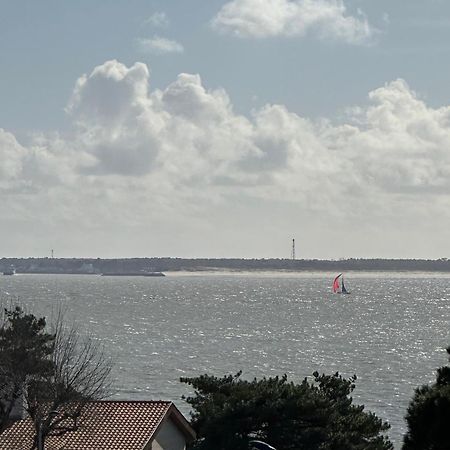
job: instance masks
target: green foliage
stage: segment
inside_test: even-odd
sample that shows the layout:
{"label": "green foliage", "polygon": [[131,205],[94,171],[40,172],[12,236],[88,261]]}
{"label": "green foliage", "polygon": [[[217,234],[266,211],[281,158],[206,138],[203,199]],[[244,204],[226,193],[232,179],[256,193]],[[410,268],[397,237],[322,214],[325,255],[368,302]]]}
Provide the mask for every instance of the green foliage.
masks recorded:
{"label": "green foliage", "polygon": [[0,430],[7,425],[13,403],[21,394],[26,385],[33,379],[38,379],[51,373],[53,369],[52,354],[54,346],[55,336],[46,332],[46,322],[44,318],[37,318],[31,314],[27,314],[19,307],[10,310],[6,309],[4,322],[0,329]]}
{"label": "green foliage", "polygon": [[314,372],[314,382],[309,382],[306,378],[298,384],[288,381],[287,376],[257,379],[251,381],[243,380],[240,373],[221,378],[205,375],[193,378],[182,378],[181,381],[190,385],[195,389],[195,395],[184,399],[193,407],[192,424],[199,437],[192,447],[196,450],[245,450],[249,448],[249,439],[260,439],[281,450],[387,450],[393,448],[391,443],[381,433],[388,429],[389,425],[371,413],[366,413],[363,406],[353,405],[350,395],[355,387],[356,376],[345,379],[337,373],[333,375],[320,375]]}
{"label": "green foliage", "polygon": [[[436,384],[428,385],[424,385],[416,389],[412,400],[408,408],[406,418],[408,429],[404,437],[404,441],[403,450],[450,450],[450,436],[449,432],[450,422],[450,366],[445,366],[437,370]],[[450,355],[450,347],[446,349]]]}
{"label": "green foliage", "polygon": [[55,336],[46,332],[45,328],[46,324],[45,318],[38,319],[32,314],[25,314],[19,306],[12,310],[5,310],[6,320],[5,324],[0,330],[0,363],[2,367],[14,373],[23,379],[27,376],[50,372],[52,369],[52,362],[51,358]]}

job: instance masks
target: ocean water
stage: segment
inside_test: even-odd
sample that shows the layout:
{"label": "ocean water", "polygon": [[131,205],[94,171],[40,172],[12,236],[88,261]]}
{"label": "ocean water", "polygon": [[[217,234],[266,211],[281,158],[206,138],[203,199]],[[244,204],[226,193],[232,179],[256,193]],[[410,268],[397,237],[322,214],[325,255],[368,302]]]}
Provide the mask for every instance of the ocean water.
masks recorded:
{"label": "ocean water", "polygon": [[0,297],[5,305],[18,301],[34,314],[50,317],[58,308],[64,308],[67,321],[76,323],[82,333],[87,333],[104,344],[106,353],[113,359],[114,392],[112,399],[172,399],[185,414],[189,415],[189,407],[180,397],[191,393],[188,386],[180,383],[178,378],[206,373],[220,376],[241,371],[246,378],[287,374],[291,380],[299,381],[316,370],[325,373],[341,372],[344,376],[357,375],[357,386],[353,396],[356,403],[361,404],[391,424],[389,435],[398,449],[405,431],[404,416],[415,387],[435,380],[435,369],[447,363],[446,347],[450,344],[450,275],[414,273],[346,273],[346,285],[352,295],[332,295],[330,287],[334,274],[320,273],[289,274],[269,273],[253,274],[171,273],[163,278],[139,277],[113,277],[66,275],[21,275],[0,277]]}

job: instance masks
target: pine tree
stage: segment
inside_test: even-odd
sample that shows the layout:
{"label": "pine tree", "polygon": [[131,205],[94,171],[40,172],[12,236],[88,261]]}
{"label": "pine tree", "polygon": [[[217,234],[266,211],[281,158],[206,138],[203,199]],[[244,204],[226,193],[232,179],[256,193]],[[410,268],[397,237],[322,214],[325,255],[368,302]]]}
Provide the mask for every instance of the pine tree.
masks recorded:
{"label": "pine tree", "polygon": [[190,385],[195,389],[195,395],[184,399],[193,407],[192,423],[199,437],[192,447],[197,450],[247,450],[251,439],[257,439],[268,443],[277,449],[290,450],[389,450],[393,448],[388,439],[381,434],[390,426],[373,414],[365,412],[363,406],[353,405],[350,395],[355,387],[356,376],[346,380],[337,373],[333,375],[320,375],[314,372],[314,381],[310,382],[306,378],[298,384],[288,381],[287,376],[266,378],[250,381],[242,380],[240,372],[234,376],[230,375],[220,378],[208,375],[192,378],[182,378],[181,381]]}
{"label": "pine tree", "polygon": [[27,314],[18,306],[10,310],[4,309],[5,318],[0,330],[0,432],[8,425],[11,412],[14,404],[23,394],[24,389],[31,378],[46,376],[52,373],[53,369],[52,353],[54,348],[55,336],[47,332],[45,318],[38,318],[31,314]]}
{"label": "pine tree", "polygon": [[[406,418],[408,429],[404,437],[404,441],[403,450],[450,450],[450,366],[445,366],[437,369],[436,383],[429,385],[424,385],[416,389],[412,400],[408,408]],[[450,354],[450,347],[447,347],[447,353]]]}

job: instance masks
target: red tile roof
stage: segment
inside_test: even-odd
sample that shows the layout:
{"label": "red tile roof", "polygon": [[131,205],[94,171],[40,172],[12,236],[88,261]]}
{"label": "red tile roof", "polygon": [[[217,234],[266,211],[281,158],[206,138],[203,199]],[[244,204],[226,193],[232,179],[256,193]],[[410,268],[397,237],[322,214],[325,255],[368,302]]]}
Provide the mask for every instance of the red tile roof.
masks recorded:
{"label": "red tile roof", "polygon": [[[45,440],[45,450],[143,450],[148,443],[154,438],[161,424],[166,420],[173,420],[175,424],[186,437],[187,441],[191,441],[195,435],[188,422],[171,402],[163,401],[99,401],[89,403],[78,420],[79,427],[76,431],[68,432],[62,436],[50,436]],[[0,450],[30,450],[34,435],[34,428],[31,420],[27,418],[16,422],[0,435]]]}

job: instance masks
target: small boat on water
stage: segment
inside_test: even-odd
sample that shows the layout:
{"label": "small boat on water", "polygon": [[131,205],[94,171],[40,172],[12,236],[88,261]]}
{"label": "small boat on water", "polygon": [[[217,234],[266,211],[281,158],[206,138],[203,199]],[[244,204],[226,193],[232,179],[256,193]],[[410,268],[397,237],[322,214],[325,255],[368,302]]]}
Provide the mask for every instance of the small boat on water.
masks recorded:
{"label": "small boat on water", "polygon": [[344,283],[344,278],[343,273],[339,274],[334,278],[332,287],[333,293],[342,294],[351,294],[347,290]]}
{"label": "small boat on water", "polygon": [[4,270],[3,273],[3,275],[14,275],[16,274],[16,270],[14,266],[10,266],[9,268]]}

